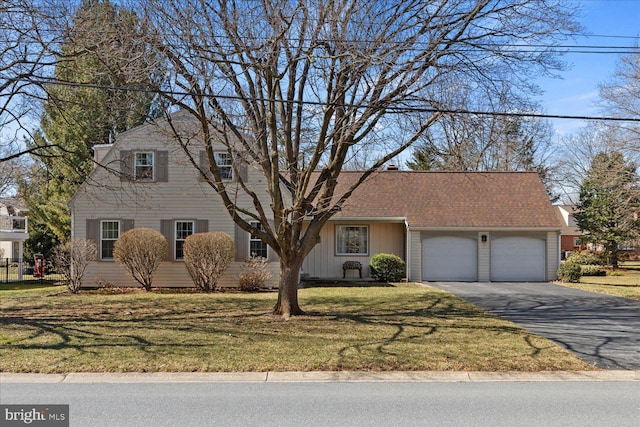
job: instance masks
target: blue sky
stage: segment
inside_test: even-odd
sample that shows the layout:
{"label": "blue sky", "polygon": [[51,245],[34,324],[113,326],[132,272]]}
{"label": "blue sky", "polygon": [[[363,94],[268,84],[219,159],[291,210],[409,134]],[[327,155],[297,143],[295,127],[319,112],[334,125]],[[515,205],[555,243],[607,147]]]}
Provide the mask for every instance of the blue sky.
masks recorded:
{"label": "blue sky", "polygon": [[[595,104],[598,98],[598,84],[610,79],[614,72],[619,55],[612,54],[580,53],[569,53],[562,58],[571,65],[571,69],[561,73],[563,79],[539,79],[539,84],[545,93],[540,99],[546,114],[553,114],[587,116],[597,116],[601,114]],[[592,36],[576,38],[572,43],[576,45],[603,46],[632,46],[635,40],[628,38],[614,38],[596,37],[605,35],[635,37],[640,36],[640,0],[575,0],[582,8],[580,21]],[[552,120],[558,136],[565,135],[574,132],[586,124],[581,120]]]}

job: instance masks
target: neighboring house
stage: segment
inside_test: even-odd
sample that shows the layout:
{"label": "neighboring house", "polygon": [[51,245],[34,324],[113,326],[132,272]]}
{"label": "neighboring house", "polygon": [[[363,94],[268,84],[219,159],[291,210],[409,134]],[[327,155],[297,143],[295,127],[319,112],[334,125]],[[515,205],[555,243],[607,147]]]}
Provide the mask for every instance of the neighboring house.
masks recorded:
{"label": "neighboring house", "polygon": [[[573,214],[576,208],[571,205],[556,205],[556,212],[562,224],[561,239],[561,258],[566,259],[573,251],[590,250],[603,251],[602,245],[595,245],[591,243],[585,243],[582,238],[584,234],[577,226]],[[629,242],[620,246],[620,250],[632,258],[636,258],[640,256],[640,248],[637,242]]]}
{"label": "neighboring house", "polygon": [[[343,208],[321,231],[321,240],[304,262],[302,274],[314,278],[341,278],[345,261],[360,261],[364,278],[369,277],[369,261],[376,253],[393,253],[406,260],[409,281],[547,281],[555,279],[560,260],[559,249],[560,224],[537,173],[486,173],[410,172],[393,170],[376,172],[354,193]],[[147,227],[161,232],[169,241],[169,253],[154,277],[154,286],[193,286],[182,261],[182,244],[189,234],[210,231],[223,231],[233,237],[236,245],[235,259],[218,284],[223,287],[236,287],[245,261],[252,252],[265,256],[274,275],[268,286],[278,286],[279,261],[267,246],[236,226],[216,194],[199,176],[199,172],[188,162],[185,154],[175,146],[161,125],[146,124],[121,134],[114,146],[100,146],[95,150],[98,166],[70,201],[73,238],[94,240],[98,247],[99,260],[90,264],[85,277],[85,286],[109,285],[136,286],[123,267],[113,262],[113,244],[122,233],[134,227]],[[250,167],[243,167],[240,172],[248,186],[265,197],[267,184],[263,176]],[[220,165],[228,166],[226,177],[231,187],[236,178],[223,146],[215,154]],[[358,172],[344,172],[340,177],[340,185],[348,185]],[[251,209],[251,200],[239,189],[237,203]],[[358,271],[348,270],[348,275],[358,277]],[[193,153],[196,160],[201,156],[195,147]]]}
{"label": "neighboring house", "polygon": [[18,279],[22,281],[22,267],[23,249],[24,241],[29,238],[28,229],[28,211],[17,199],[0,199],[0,254],[0,258],[9,259],[10,261],[19,263],[18,274]]}
{"label": "neighboring house", "polygon": [[573,216],[574,210],[574,206],[568,205],[555,205],[557,215],[562,224],[561,237],[561,251],[562,259],[566,259],[571,252],[583,250],[588,247],[581,241],[583,234],[578,228]]}

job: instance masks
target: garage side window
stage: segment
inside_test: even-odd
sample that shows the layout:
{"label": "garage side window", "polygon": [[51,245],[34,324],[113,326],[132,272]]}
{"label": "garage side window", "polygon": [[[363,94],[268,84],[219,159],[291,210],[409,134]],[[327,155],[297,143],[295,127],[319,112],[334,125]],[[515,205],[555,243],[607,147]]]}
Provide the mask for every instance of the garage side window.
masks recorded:
{"label": "garage side window", "polygon": [[368,226],[354,226],[338,225],[336,228],[336,255],[368,255]]}
{"label": "garage side window", "polygon": [[108,260],[113,259],[113,252],[115,243],[119,237],[120,231],[120,221],[101,221],[100,242],[100,256],[102,260]]}

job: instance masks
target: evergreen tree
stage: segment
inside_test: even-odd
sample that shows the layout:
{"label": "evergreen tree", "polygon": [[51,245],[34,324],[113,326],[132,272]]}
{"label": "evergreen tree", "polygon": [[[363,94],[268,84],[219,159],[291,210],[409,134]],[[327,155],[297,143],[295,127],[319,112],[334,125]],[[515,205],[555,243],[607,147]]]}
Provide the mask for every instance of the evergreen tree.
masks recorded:
{"label": "evergreen tree", "polygon": [[602,246],[607,253],[614,268],[618,268],[618,253],[621,246],[627,244],[640,237],[640,178],[636,172],[636,166],[626,162],[623,156],[619,152],[603,153],[598,154],[594,159],[580,189],[580,198],[574,216],[579,229],[585,233],[584,240],[598,246]]}
{"label": "evergreen tree", "polygon": [[49,227],[62,242],[70,237],[70,218],[67,202],[93,168],[92,145],[110,143],[122,132],[140,124],[150,117],[157,116],[157,97],[147,89],[157,87],[160,74],[154,55],[141,40],[144,27],[133,12],[117,6],[106,0],[85,0],[75,12],[56,61],[54,82],[46,86],[47,98],[44,104],[39,128],[31,142],[32,146],[48,147],[38,151],[37,164],[28,182],[22,184],[23,195],[32,214]]}

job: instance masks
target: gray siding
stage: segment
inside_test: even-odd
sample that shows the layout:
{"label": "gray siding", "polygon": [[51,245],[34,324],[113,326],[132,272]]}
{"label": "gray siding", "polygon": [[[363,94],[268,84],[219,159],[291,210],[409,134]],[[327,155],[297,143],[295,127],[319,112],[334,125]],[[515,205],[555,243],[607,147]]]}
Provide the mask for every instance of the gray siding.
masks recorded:
{"label": "gray siding", "polygon": [[[222,231],[233,237],[235,233],[235,225],[220,199],[210,186],[198,180],[199,173],[189,161],[184,153],[172,142],[164,131],[156,125],[147,124],[121,134],[117,145],[108,153],[103,162],[108,168],[94,171],[92,179],[82,186],[71,202],[73,218],[72,238],[99,238],[99,220],[135,220],[135,227],[147,227],[158,231],[168,237],[169,247],[173,250],[173,219],[196,220],[196,231]],[[109,283],[121,286],[137,286],[136,282],[128,276],[124,268],[112,261],[91,263],[85,277],[85,287]],[[132,173],[133,160],[121,161],[121,155],[128,159],[133,159],[127,154],[137,151],[151,151],[155,151],[156,180],[152,182],[133,182],[121,179],[120,170]],[[169,253],[154,277],[154,286],[194,286],[181,261],[170,261],[174,255]],[[243,262],[235,261],[219,280],[222,287],[237,287],[239,273],[243,272]],[[252,169],[247,168],[248,182],[258,194],[266,194],[264,179]],[[279,276],[279,264],[276,257],[268,266],[275,273],[268,286],[277,287]],[[251,200],[240,190],[237,194],[238,203],[248,209],[252,206]],[[198,160],[199,150],[195,146],[193,156]],[[118,145],[127,148],[123,150],[118,149]],[[162,171],[166,163],[166,173]],[[234,185],[230,183],[232,194]]]}

